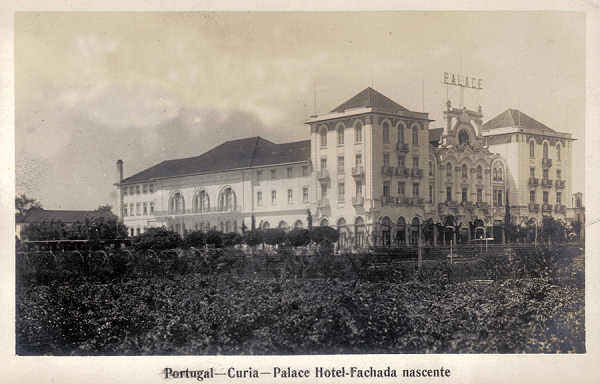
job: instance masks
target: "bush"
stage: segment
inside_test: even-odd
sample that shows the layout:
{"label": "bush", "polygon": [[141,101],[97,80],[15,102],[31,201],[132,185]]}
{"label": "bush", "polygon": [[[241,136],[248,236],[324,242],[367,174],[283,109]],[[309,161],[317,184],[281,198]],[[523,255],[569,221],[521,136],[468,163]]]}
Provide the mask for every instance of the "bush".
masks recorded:
{"label": "bush", "polygon": [[184,242],[187,247],[191,247],[190,246],[198,248],[204,247],[206,244],[206,237],[204,232],[202,231],[197,230],[197,231],[188,232],[185,236]]}
{"label": "bush", "polygon": [[230,247],[241,244],[242,242],[242,236],[239,234],[235,232],[229,232],[231,233],[227,233],[223,234],[223,245],[226,247]]}
{"label": "bush", "polygon": [[321,241],[326,240],[330,242],[330,243],[334,243],[338,241],[339,237],[339,232],[335,229],[331,227],[325,226],[321,226],[319,227],[313,227],[309,232],[310,240],[316,243],[320,243]]}
{"label": "bush", "polygon": [[221,248],[223,245],[223,233],[219,231],[213,230],[209,230],[206,234],[206,244],[207,244],[214,247],[215,248]]}
{"label": "bush", "polygon": [[176,248],[182,245],[182,240],[180,235],[163,227],[159,228],[150,228],[143,233],[135,237],[133,243],[136,250],[163,250]]}
{"label": "bush", "polygon": [[284,230],[282,229],[277,228],[274,228],[270,229],[262,230],[263,240],[266,244],[273,245],[282,244],[285,240],[286,235]]}
{"label": "bush", "polygon": [[286,238],[288,244],[294,247],[307,246],[310,242],[310,238],[309,231],[305,229],[295,229],[287,233]]}
{"label": "bush", "polygon": [[254,231],[246,232],[246,233],[243,240],[245,244],[251,247],[257,246],[263,242],[263,235],[262,231],[256,230],[252,230]]}

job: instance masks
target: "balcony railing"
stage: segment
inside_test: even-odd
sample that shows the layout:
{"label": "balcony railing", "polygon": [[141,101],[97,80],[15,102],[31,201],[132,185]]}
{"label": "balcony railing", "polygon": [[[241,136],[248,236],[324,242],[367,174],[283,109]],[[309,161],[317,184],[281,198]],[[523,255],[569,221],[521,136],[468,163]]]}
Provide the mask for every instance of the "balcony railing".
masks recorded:
{"label": "balcony railing", "polygon": [[327,169],[322,169],[318,171],[318,178],[321,180],[329,179],[329,173]]}
{"label": "balcony railing", "polygon": [[493,177],[493,181],[499,183],[503,182],[503,178],[501,177]]}
{"label": "balcony railing", "polygon": [[447,201],[446,204],[449,209],[454,209],[458,208],[458,203],[455,201]]}
{"label": "balcony railing", "polygon": [[365,173],[364,168],[363,166],[357,166],[352,168],[352,175],[355,177],[363,177]]}
{"label": "balcony railing", "polygon": [[423,169],[417,168],[411,168],[411,177],[414,178],[419,178],[419,179],[423,177]]}
{"label": "balcony railing", "polygon": [[382,175],[390,177],[393,175],[393,168],[389,166],[384,166],[386,165],[382,166]]}
{"label": "balcony railing", "polygon": [[397,151],[400,152],[408,152],[409,150],[409,145],[405,143],[398,143],[397,146]]}
{"label": "balcony railing", "polygon": [[531,186],[538,186],[539,182],[539,179],[534,177],[529,177],[528,185]]}
{"label": "balcony railing", "polygon": [[352,198],[352,202],[353,206],[363,206],[364,204],[364,197],[362,196],[356,196]]}
{"label": "balcony railing", "polygon": [[541,187],[552,187],[553,181],[554,180],[548,179],[542,179],[541,185],[543,186]]}
{"label": "balcony railing", "polygon": [[218,207],[212,207],[200,209],[171,210],[156,210],[150,215],[155,217],[166,216],[189,215],[198,215],[231,213],[238,213],[242,210],[241,206],[225,206],[221,207],[217,206]]}
{"label": "balcony railing", "polygon": [[556,213],[565,214],[566,212],[566,206],[561,204],[558,204],[554,206],[554,212]]}
{"label": "balcony railing", "polygon": [[542,168],[548,168],[552,167],[552,159],[548,158],[543,158],[542,161]]}
{"label": "balcony railing", "polygon": [[528,204],[529,212],[536,212],[536,214],[539,210],[539,204],[535,203],[530,203]]}
{"label": "balcony railing", "polygon": [[544,203],[542,206],[542,212],[552,212],[552,205],[547,203]]}
{"label": "balcony railing", "polygon": [[397,200],[395,197],[389,196],[382,196],[381,201],[382,201],[382,205],[387,206],[391,205],[395,205],[397,204]]}
{"label": "balcony railing", "polygon": [[464,209],[468,211],[472,211],[474,207],[474,206],[473,202],[469,201],[464,201],[460,203],[464,208]]}
{"label": "balcony railing", "polygon": [[555,182],[555,186],[557,189],[561,189],[565,188],[565,180],[556,180]]}
{"label": "balcony railing", "polygon": [[397,167],[395,171],[396,176],[404,177],[406,178],[410,176],[410,169],[405,167]]}

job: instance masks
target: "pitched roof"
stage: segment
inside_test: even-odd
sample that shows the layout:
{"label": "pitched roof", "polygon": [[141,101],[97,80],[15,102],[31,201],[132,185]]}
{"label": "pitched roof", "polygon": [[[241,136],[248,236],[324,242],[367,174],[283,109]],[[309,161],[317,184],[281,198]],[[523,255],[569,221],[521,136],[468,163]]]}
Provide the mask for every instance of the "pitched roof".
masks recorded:
{"label": "pitched roof", "polygon": [[310,140],[277,144],[259,137],[254,137],[228,141],[198,156],[164,161],[125,179],[121,183],[132,183],[146,181],[158,178],[182,176],[201,173],[212,173],[255,166],[259,166],[306,161],[310,160]]}
{"label": "pitched roof", "polygon": [[101,211],[77,210],[48,210],[40,208],[35,208],[28,211],[22,221],[24,223],[31,223],[47,221],[61,221],[65,223],[73,223],[77,221],[84,222],[86,218],[109,216],[109,213]]}
{"label": "pitched roof", "polygon": [[331,111],[332,112],[342,112],[349,109],[365,107],[371,107],[387,112],[396,113],[399,111],[408,111],[408,109],[398,104],[392,100],[370,87],[368,87]]}
{"label": "pitched roof", "polygon": [[537,131],[543,134],[556,134],[557,132],[540,122],[520,111],[515,109],[507,109],[507,110],[488,121],[482,125],[484,130],[490,130],[498,128],[511,127],[518,127],[525,128]]}
{"label": "pitched roof", "polygon": [[439,143],[440,140],[443,133],[444,128],[430,128],[429,131],[429,142],[432,143]]}

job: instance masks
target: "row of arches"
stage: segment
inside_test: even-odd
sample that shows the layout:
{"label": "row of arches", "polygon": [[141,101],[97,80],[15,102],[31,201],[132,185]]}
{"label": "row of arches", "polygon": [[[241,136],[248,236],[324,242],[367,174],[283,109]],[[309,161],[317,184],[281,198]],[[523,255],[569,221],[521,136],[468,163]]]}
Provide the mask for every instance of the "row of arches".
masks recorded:
{"label": "row of arches", "polygon": [[[542,146],[542,154],[544,159],[547,159],[549,156],[549,146],[548,142],[544,142]],[[530,157],[533,158],[535,157],[535,141],[532,137],[529,142],[530,152]],[[556,145],[556,158],[557,160],[561,160],[561,151],[562,146],[560,142],[559,141]]]}
{"label": "row of arches", "polygon": [[168,205],[170,214],[189,213],[197,213],[213,211],[231,211],[236,209],[237,205],[237,197],[234,191],[229,185],[220,190],[217,196],[217,203],[215,207],[211,207],[211,200],[207,191],[203,190],[197,191],[192,198],[191,211],[187,210],[185,198],[181,192],[177,191],[171,194]]}
{"label": "row of arches", "polygon": [[[397,138],[397,142],[401,144],[406,144],[405,133],[409,128],[406,123],[400,120],[396,125]],[[388,120],[384,120],[382,123],[382,132],[383,142],[388,144],[392,142],[391,131],[392,123]],[[355,143],[362,143],[363,137],[363,126],[361,121],[357,120],[353,125],[354,133],[354,139]],[[337,139],[336,145],[343,145],[345,140],[345,131],[346,127],[344,123],[340,122],[336,126],[335,130]],[[419,124],[415,122],[410,127],[412,145],[419,145]],[[321,125],[319,129],[320,146],[327,147],[328,133],[328,127],[325,125]]]}

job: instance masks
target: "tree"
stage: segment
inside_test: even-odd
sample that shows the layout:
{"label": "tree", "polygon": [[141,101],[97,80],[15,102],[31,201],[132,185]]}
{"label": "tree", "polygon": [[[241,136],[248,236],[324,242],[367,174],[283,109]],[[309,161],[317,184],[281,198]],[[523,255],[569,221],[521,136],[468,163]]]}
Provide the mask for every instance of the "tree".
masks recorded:
{"label": "tree", "polygon": [[187,247],[193,246],[194,247],[203,247],[206,243],[206,237],[203,231],[196,230],[198,231],[193,231],[189,232],[185,235],[184,242]]}
{"label": "tree", "polygon": [[96,210],[97,212],[106,213],[112,215],[114,215],[112,211],[112,206],[108,204],[104,205],[100,205]]}
{"label": "tree", "polygon": [[243,240],[245,244],[251,247],[253,247],[262,243],[263,241],[263,235],[262,231],[254,230],[245,233],[244,238]]}
{"label": "tree", "polygon": [[309,232],[308,230],[299,228],[300,229],[295,229],[291,231],[286,234],[286,238],[289,244],[294,247],[305,246],[309,244],[310,240]]}
{"label": "tree", "polygon": [[15,198],[15,202],[16,216],[19,217],[24,218],[29,211],[29,210],[42,208],[41,204],[35,199],[27,197],[25,193]]}
{"label": "tree", "polygon": [[142,234],[135,237],[134,246],[137,250],[146,250],[150,249],[155,250],[163,250],[177,248],[181,245],[182,241],[181,237],[177,232],[171,231],[163,227],[159,228],[149,228]]}
{"label": "tree", "polygon": [[272,245],[282,244],[285,240],[285,232],[283,229],[277,228],[272,228],[270,229],[262,230],[264,242],[267,244]]}

